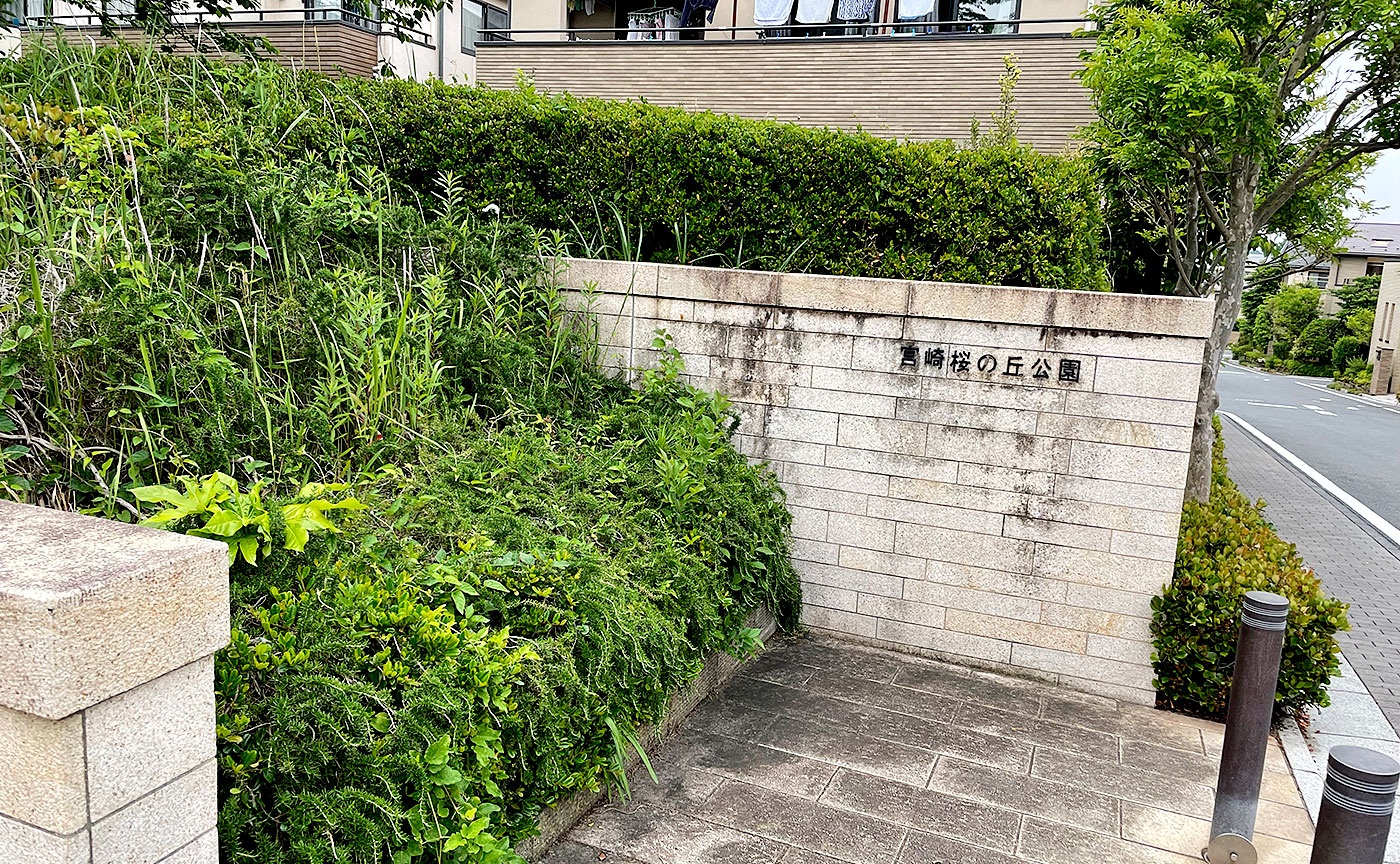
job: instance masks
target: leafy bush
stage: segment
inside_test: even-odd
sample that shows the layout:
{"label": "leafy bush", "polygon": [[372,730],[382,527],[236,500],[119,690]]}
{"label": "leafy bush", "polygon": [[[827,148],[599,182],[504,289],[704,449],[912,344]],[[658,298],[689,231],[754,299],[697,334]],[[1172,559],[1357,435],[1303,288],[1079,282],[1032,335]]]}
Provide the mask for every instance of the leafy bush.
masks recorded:
{"label": "leafy bush", "polygon": [[1309,705],[1328,706],[1327,685],[1340,668],[1336,632],[1347,629],[1346,604],[1327,596],[1317,576],[1301,561],[1293,545],[1280,539],[1263,514],[1264,502],[1251,502],[1230,480],[1217,418],[1210,501],[1185,503],[1172,582],[1152,601],[1155,683],[1160,704],[1173,709],[1220,719],[1227,708],[1243,595],[1250,590],[1268,590],[1289,598],[1290,608],[1275,705],[1276,718],[1305,711]]}
{"label": "leafy bush", "polygon": [[[215,657],[222,858],[262,862],[508,862],[541,808],[572,792],[616,781],[617,750],[698,672],[707,653],[752,644],[742,622],[760,604],[794,627],[801,600],[786,551],[789,517],[775,479],[733,450],[730,405],[682,384],[679,356],[661,340],[662,367],[636,390],[597,371],[591,318],[566,307],[549,264],[559,247],[529,227],[480,215],[459,185],[446,178],[427,196],[392,183],[372,134],[318,117],[337,85],[261,64],[233,64],[51,46],[0,63],[0,99],[12,123],[44,128],[0,154],[0,200],[10,224],[0,236],[0,491],[17,498],[222,538],[230,544],[234,642]],[[286,144],[300,117],[324,136],[305,154]]]}
{"label": "leafy bush", "polygon": [[[362,109],[395,177],[426,193],[443,171],[457,175],[477,209],[496,204],[504,213],[541,228],[556,229],[582,240],[576,250],[596,256],[854,275],[1067,288],[1105,288],[1106,278],[1099,240],[1103,228],[1093,172],[1086,163],[1004,143],[963,149],[949,142],[897,143],[879,138],[649,105],[545,95],[527,87],[514,91],[457,88],[400,81],[347,81],[333,87],[317,82],[337,108],[336,117],[354,123]],[[293,147],[318,149],[326,131],[309,117],[287,137]]]}
{"label": "leafy bush", "polygon": [[1345,335],[1337,339],[1332,350],[1332,368],[1336,374],[1343,374],[1354,361],[1360,360],[1364,365],[1368,348],[1368,343],[1352,335]]}
{"label": "leafy bush", "polygon": [[1319,318],[1308,323],[1299,333],[1293,343],[1291,356],[1293,360],[1318,366],[1326,367],[1330,364],[1337,341],[1348,334],[1345,323],[1337,319]]}

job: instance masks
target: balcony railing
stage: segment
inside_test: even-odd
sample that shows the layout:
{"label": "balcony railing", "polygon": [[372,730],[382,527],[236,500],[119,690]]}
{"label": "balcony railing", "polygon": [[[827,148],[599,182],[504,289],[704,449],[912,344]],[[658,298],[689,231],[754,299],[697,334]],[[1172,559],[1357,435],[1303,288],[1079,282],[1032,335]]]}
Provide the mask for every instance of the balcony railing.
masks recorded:
{"label": "balcony railing", "polygon": [[[434,46],[428,33],[413,29],[388,27],[380,21],[375,10],[332,2],[297,8],[231,10],[223,15],[204,13],[186,13],[176,15],[173,20],[198,42],[200,31],[222,28],[245,35],[260,36],[259,25],[292,26],[328,22],[353,28],[366,34],[395,36],[405,41],[430,48]],[[86,31],[96,30],[102,26],[101,16],[89,13],[62,15],[31,15],[19,26],[26,31],[47,30],[59,28]],[[139,31],[140,26],[134,15],[108,15],[120,30]]]}
{"label": "balcony railing", "polygon": [[481,29],[478,44],[507,42],[537,44],[541,42],[611,42],[664,43],[670,45],[715,43],[715,34],[727,34],[732,41],[765,42],[819,39],[825,41],[880,38],[908,39],[980,36],[1065,36],[1094,30],[1095,22],[1081,17],[1060,18],[1020,18],[985,20],[938,20],[926,19],[808,24],[789,23],[779,26],[663,26],[636,28],[625,27],[536,29],[530,28]]}

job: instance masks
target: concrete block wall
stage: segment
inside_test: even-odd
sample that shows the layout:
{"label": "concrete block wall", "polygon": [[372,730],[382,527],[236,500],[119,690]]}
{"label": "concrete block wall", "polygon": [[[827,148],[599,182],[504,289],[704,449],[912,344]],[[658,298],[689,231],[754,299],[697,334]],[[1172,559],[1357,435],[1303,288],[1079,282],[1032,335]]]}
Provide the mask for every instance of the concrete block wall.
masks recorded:
{"label": "concrete block wall", "polygon": [[0,732],[0,864],[214,864],[218,863],[213,653],[229,639],[228,552],[224,543],[72,514],[0,501]]}
{"label": "concrete block wall", "polygon": [[754,459],[767,461],[783,485],[793,517],[792,555],[803,581],[807,625],[859,640],[1047,679],[1077,689],[1148,704],[1154,699],[1150,661],[1150,599],[1172,575],[1199,367],[1212,312],[1206,300],[742,271],[574,259],[562,275],[574,308],[592,308],[606,365],[620,370],[654,367],[653,337],[659,327],[671,335],[694,385],[727,394],[741,418],[737,445]]}

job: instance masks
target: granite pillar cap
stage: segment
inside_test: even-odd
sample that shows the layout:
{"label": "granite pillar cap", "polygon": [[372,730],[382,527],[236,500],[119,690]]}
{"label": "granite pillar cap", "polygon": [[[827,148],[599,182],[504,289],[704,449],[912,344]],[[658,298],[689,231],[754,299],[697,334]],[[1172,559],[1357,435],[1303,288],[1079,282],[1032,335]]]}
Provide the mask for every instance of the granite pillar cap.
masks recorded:
{"label": "granite pillar cap", "polygon": [[0,501],[0,706],[51,719],[63,718],[210,654],[229,642],[228,546],[221,542],[43,508]]}

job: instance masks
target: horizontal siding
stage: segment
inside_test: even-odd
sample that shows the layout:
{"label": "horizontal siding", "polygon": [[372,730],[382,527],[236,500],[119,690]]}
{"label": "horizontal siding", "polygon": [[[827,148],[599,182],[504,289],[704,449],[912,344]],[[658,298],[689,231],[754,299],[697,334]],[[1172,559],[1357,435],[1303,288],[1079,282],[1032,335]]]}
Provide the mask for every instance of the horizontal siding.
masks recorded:
{"label": "horizontal siding", "polygon": [[[269,58],[282,65],[300,69],[309,69],[333,75],[344,74],[365,77],[373,76],[378,60],[378,35],[338,21],[269,21],[265,22],[239,22],[225,25],[229,31],[248,36],[265,38],[277,52]],[[63,32],[65,39],[87,41],[90,37],[100,43],[108,41],[89,28],[66,28]],[[183,39],[173,36],[162,41],[175,55],[187,57],[196,49]],[[144,37],[139,30],[119,30],[120,38],[134,41]],[[227,59],[239,59],[237,55],[224,55],[212,44],[200,46],[208,53],[223,56]]]}
{"label": "horizontal siding", "polygon": [[1014,94],[1021,140],[1043,151],[1056,152],[1071,144],[1073,133],[1095,117],[1088,93],[1074,77],[1083,66],[1079,53],[1093,43],[1072,37],[976,37],[961,39],[759,43],[753,42],[706,42],[674,45],[663,42],[541,43],[484,44],[477,47],[477,82],[498,89],[512,88],[521,70],[542,90],[611,99],[644,99],[650,103],[847,130],[859,129],[881,136],[908,140],[967,139],[974,118],[988,131],[999,109],[999,79],[1004,73],[1003,57],[1014,55],[1022,73]]}

